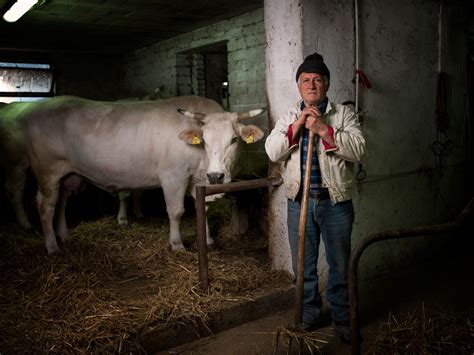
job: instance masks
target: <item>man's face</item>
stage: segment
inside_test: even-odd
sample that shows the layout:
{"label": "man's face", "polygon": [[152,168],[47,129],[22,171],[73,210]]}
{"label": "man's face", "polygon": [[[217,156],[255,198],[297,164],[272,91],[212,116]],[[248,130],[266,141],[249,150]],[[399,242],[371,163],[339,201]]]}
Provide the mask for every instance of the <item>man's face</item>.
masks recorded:
{"label": "man's face", "polygon": [[306,105],[316,105],[322,102],[326,97],[327,92],[329,87],[329,83],[326,77],[322,75],[315,73],[307,73],[303,72],[300,76],[298,82],[298,87],[301,97]]}

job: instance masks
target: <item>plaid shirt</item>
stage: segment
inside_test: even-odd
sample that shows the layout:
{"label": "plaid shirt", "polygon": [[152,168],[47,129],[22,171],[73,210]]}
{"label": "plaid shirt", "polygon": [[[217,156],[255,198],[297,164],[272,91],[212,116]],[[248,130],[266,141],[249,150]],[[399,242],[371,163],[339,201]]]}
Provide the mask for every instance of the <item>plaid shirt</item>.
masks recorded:
{"label": "plaid shirt", "polygon": [[[312,157],[311,168],[310,191],[317,192],[326,191],[327,189],[322,187],[322,180],[319,163],[316,151],[319,137],[315,134],[314,139],[313,152]],[[301,152],[301,183],[303,187],[306,166],[306,161],[309,142],[309,131],[307,128],[303,127],[304,128],[303,132]],[[328,98],[326,98],[318,107],[321,113],[324,113],[326,110],[328,102]],[[301,111],[306,107],[303,101],[301,104]]]}

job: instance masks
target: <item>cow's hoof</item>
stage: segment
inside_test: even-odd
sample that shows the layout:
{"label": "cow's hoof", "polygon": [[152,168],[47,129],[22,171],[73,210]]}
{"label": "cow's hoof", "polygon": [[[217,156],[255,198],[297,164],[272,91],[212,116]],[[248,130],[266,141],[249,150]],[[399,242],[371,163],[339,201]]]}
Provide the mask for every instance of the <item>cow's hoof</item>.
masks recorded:
{"label": "cow's hoof", "polygon": [[183,244],[180,244],[176,245],[171,245],[171,248],[173,252],[181,252],[186,251],[186,250]]}
{"label": "cow's hoof", "polygon": [[32,225],[28,222],[24,222],[20,223],[20,225],[25,231],[29,231],[33,229]]}
{"label": "cow's hoof", "polygon": [[118,225],[121,227],[128,227],[128,220],[118,220]]}
{"label": "cow's hoof", "polygon": [[59,234],[59,239],[60,237],[61,242],[65,243],[71,241],[73,239],[71,235],[70,235],[69,232],[62,234]]}
{"label": "cow's hoof", "polygon": [[210,244],[208,244],[207,247],[207,251],[210,252],[215,251],[216,249],[216,247],[214,243]]}
{"label": "cow's hoof", "polygon": [[49,247],[47,248],[48,252],[48,253],[50,256],[54,256],[61,255],[62,253],[62,252],[58,246],[54,247]]}

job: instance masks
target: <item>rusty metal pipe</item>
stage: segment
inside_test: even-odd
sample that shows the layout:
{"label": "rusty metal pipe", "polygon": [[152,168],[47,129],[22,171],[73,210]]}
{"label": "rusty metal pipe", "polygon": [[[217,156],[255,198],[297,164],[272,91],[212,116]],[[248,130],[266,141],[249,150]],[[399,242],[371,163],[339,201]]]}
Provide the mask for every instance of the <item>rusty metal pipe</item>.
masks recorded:
{"label": "rusty metal pipe", "polygon": [[266,187],[281,185],[282,181],[281,176],[259,179],[238,182],[216,185],[196,185],[196,198],[195,202],[196,210],[197,246],[198,252],[198,262],[200,286],[202,290],[207,290],[209,287],[208,264],[207,254],[206,231],[206,219],[205,196],[221,193]]}
{"label": "rusty metal pipe", "polygon": [[406,229],[389,230],[376,233],[358,242],[352,251],[349,263],[348,275],[349,281],[350,320],[351,340],[351,355],[357,355],[361,354],[359,333],[360,335],[359,312],[358,277],[358,263],[363,253],[367,247],[379,241],[391,239],[395,239],[419,236],[424,236],[441,234],[458,230],[463,224],[467,222],[469,216],[473,214],[474,204],[474,197],[464,209],[460,215],[452,222],[436,225],[426,226],[422,226]]}
{"label": "rusty metal pipe", "polygon": [[206,196],[221,193],[225,193],[258,188],[280,185],[282,183],[282,179],[279,175],[278,177],[272,177],[259,179],[249,180],[242,181],[224,184],[206,185],[198,185],[201,186],[205,186],[205,191]]}

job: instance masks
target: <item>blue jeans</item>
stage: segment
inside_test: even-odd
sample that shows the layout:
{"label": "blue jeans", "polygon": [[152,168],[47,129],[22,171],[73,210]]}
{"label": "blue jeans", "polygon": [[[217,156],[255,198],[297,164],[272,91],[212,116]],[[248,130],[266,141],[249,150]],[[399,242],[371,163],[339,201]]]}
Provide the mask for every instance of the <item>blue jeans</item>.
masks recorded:
{"label": "blue jeans", "polygon": [[[322,302],[318,287],[318,278],[317,269],[320,241],[322,237],[326,251],[326,258],[329,268],[326,296],[330,306],[332,319],[337,322],[344,322],[349,321],[349,311],[347,271],[351,248],[351,235],[354,218],[353,204],[351,200],[332,205],[330,199],[320,200],[309,198],[305,238],[304,283],[303,310],[303,322],[315,324],[320,317]],[[292,259],[293,270],[296,276],[297,262],[298,228],[301,203],[297,201],[288,200],[288,230]]]}

